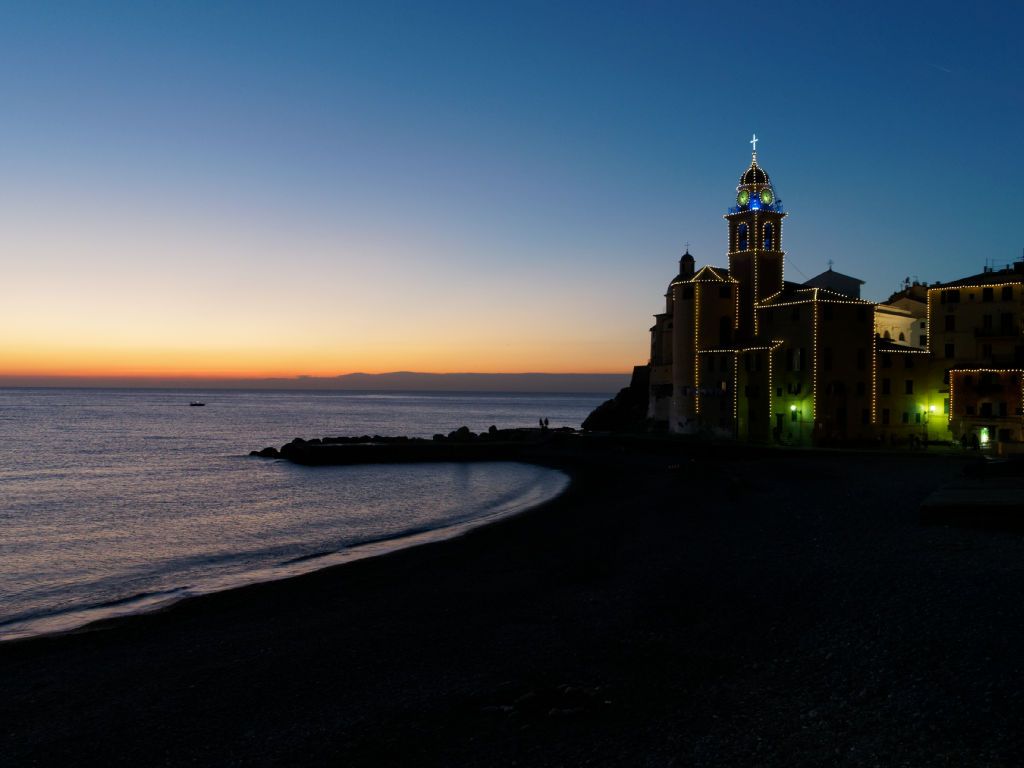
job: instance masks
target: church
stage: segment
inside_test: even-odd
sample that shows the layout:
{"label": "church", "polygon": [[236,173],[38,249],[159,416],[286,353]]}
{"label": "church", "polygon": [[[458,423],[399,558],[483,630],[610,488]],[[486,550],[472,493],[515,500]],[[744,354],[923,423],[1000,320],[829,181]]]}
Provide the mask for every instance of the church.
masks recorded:
{"label": "church", "polygon": [[[784,280],[783,221],[787,214],[767,172],[757,164],[756,135],[750,167],[741,174],[734,203],[726,212],[728,266],[698,266],[687,250],[665,295],[665,311],[654,316],[649,366],[648,421],[671,432],[806,446],[855,443],[926,444],[930,442],[997,443],[1010,452],[1024,439],[1024,345],[1020,344],[1024,299],[1024,262],[948,284],[914,284],[882,305],[860,299],[861,280],[829,270],[801,284]],[[930,327],[940,321],[944,331]],[[946,331],[957,335],[947,342]]]}

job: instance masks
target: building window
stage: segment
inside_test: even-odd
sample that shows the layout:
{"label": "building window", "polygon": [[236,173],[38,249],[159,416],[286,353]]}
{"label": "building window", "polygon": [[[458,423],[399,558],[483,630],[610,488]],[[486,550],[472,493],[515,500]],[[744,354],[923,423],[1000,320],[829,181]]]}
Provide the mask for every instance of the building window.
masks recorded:
{"label": "building window", "polygon": [[907,412],[903,412],[902,415],[902,423],[906,424],[909,423],[909,415]]}
{"label": "building window", "polygon": [[921,424],[921,413],[919,412],[915,412],[915,423]]}
{"label": "building window", "polygon": [[927,339],[926,335],[920,335],[919,338],[919,346],[924,347],[927,345]]}
{"label": "building window", "polygon": [[992,302],[994,299],[994,291],[993,287],[983,287],[982,300],[985,302]]}
{"label": "building window", "polygon": [[891,355],[885,352],[881,357],[882,368],[892,368],[892,362]]}
{"label": "building window", "polygon": [[738,232],[738,250],[743,251],[747,250],[748,244],[747,226],[745,223],[739,225]]}
{"label": "building window", "polygon": [[773,229],[772,224],[769,222],[764,224],[764,237],[763,241],[765,250],[773,250]]}
{"label": "building window", "polygon": [[1013,291],[1012,286],[1008,285],[1002,286],[1002,293],[1001,297],[1003,301],[1008,301],[1012,300],[1013,296]]}
{"label": "building window", "polygon": [[982,316],[982,327],[986,330],[991,330],[992,326],[992,314],[986,314]]}
{"label": "building window", "polygon": [[891,390],[891,383],[889,378],[883,378],[882,381],[882,394],[886,395],[890,394]]}
{"label": "building window", "polygon": [[1013,335],[1013,313],[1002,313],[1000,317],[1000,331],[1002,335]]}
{"label": "building window", "polygon": [[943,413],[947,416],[950,412],[950,400],[948,397],[944,399]]}
{"label": "building window", "polygon": [[791,410],[791,421],[793,422],[797,422],[798,420],[798,411],[796,410]]}
{"label": "building window", "polygon": [[950,343],[945,345],[944,352],[945,357],[950,359],[954,357],[954,345]]}
{"label": "building window", "polygon": [[898,338],[899,341],[905,341],[905,334],[902,332],[900,332]]}
{"label": "building window", "polygon": [[905,380],[905,394],[913,394],[913,380]]}
{"label": "building window", "polygon": [[955,331],[955,315],[945,315],[945,331]]}
{"label": "building window", "polygon": [[882,421],[883,425],[888,425],[890,421],[890,413],[889,409],[882,409]]}

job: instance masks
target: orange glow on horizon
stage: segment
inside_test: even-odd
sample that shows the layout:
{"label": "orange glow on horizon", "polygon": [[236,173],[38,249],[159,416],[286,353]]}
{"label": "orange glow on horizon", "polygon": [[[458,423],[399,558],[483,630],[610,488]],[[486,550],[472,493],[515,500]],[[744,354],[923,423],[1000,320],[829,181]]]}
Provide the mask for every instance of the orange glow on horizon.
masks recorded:
{"label": "orange glow on horizon", "polygon": [[326,353],[320,350],[143,350],[59,348],[15,350],[0,365],[0,377],[51,377],[165,379],[194,380],[328,378],[354,373],[376,374],[403,371],[426,373],[560,373],[604,374],[628,372],[639,361],[625,354],[620,364],[608,363],[608,355],[557,355],[555,350],[533,350],[530,355],[519,349],[472,355],[459,350],[396,350],[397,354],[359,355],[359,362],[342,362],[348,355]]}

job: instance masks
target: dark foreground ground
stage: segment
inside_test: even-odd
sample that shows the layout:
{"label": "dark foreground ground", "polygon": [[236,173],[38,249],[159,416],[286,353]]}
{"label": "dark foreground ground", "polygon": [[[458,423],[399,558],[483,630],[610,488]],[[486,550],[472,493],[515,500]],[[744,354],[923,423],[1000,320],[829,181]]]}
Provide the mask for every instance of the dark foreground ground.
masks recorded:
{"label": "dark foreground ground", "polygon": [[454,540],[281,582],[188,601],[160,614],[117,621],[83,633],[0,645],[0,765],[683,766],[1010,766],[1024,761],[1024,542],[1020,535],[919,525],[919,501],[962,468],[966,460],[947,456],[647,449],[633,445],[574,459],[577,481],[565,496],[541,509]]}

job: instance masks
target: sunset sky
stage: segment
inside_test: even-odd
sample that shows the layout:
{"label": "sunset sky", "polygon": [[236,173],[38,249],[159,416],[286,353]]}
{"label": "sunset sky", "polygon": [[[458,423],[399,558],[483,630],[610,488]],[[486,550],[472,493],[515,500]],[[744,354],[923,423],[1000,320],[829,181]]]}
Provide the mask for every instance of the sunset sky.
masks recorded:
{"label": "sunset sky", "polygon": [[331,376],[355,371],[620,372],[647,361],[650,326],[686,241],[699,264],[727,264],[725,214],[758,133],[758,156],[786,207],[786,279],[804,281],[829,267],[865,280],[864,298],[883,300],[905,279],[950,280],[1020,260],[1024,246],[1019,181],[1024,140],[1020,3],[905,3],[517,2],[168,2],[6,2],[0,5],[0,378],[73,375],[243,377]]}

